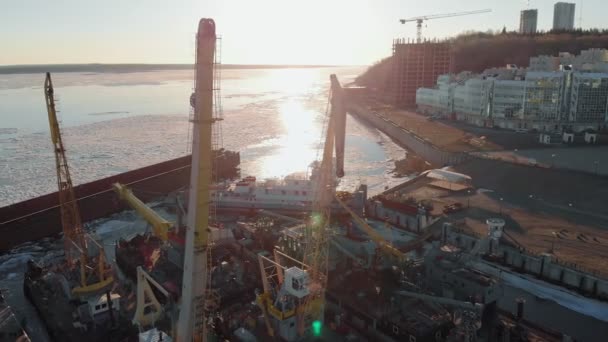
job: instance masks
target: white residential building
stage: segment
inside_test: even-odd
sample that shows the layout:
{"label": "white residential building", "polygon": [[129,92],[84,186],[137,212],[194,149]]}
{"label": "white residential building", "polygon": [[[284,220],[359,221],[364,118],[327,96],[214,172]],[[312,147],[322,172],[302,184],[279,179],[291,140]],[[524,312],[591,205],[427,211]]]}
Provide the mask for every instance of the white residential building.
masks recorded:
{"label": "white residential building", "polygon": [[560,116],[565,73],[561,72],[528,72],[526,75],[526,81],[522,82],[525,86],[525,98],[523,112],[523,118],[527,119],[545,121],[560,121]]}
{"label": "white residential building", "polygon": [[496,80],[493,85],[492,106],[492,117],[501,118],[523,118],[523,112],[525,97],[526,82],[517,80]]}
{"label": "white residential building", "polygon": [[571,97],[570,95],[569,117],[569,121],[585,123],[595,123],[602,124],[608,121],[607,113],[608,111],[608,73],[585,73],[577,72],[572,74]]}

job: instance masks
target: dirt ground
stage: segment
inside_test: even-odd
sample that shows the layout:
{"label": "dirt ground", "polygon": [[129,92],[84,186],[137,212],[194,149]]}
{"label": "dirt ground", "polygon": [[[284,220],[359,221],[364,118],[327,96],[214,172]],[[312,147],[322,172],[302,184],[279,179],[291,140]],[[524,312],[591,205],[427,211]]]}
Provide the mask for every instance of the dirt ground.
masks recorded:
{"label": "dirt ground", "polygon": [[431,121],[428,117],[409,111],[393,109],[379,110],[379,113],[400,126],[412,132],[441,149],[447,151],[457,152],[476,151],[487,151],[500,149],[500,147],[490,141],[473,134],[468,133],[458,128],[450,126],[435,120]]}
{"label": "dirt ground", "polygon": [[554,216],[529,210],[504,201],[497,200],[483,193],[470,196],[470,206],[457,216],[465,220],[465,225],[477,233],[486,235],[487,230],[485,220],[491,217],[500,217],[506,220],[505,232],[516,241],[514,242],[536,253],[552,253],[560,261],[576,265],[576,266],[608,276],[608,230],[580,224]]}

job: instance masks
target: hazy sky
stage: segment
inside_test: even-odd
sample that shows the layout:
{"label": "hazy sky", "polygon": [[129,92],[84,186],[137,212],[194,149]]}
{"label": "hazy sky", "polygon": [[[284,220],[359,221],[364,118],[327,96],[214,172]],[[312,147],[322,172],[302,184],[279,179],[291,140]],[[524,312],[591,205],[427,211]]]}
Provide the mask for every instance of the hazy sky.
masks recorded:
{"label": "hazy sky", "polygon": [[[4,0],[0,2],[0,64],[101,63],[192,63],[194,58],[195,33],[199,17],[215,18],[218,33],[223,37],[223,63],[240,64],[343,64],[358,65],[369,64],[389,54],[393,37],[415,37],[415,23],[400,25],[397,19],[422,15],[490,8],[494,12],[479,15],[432,20],[427,22],[423,32],[426,37],[446,37],[470,30],[502,29],[503,25],[512,31],[518,27],[519,11],[527,6],[526,1],[512,0],[252,0],[30,0],[10,1]],[[608,0],[583,0],[583,27],[607,27],[605,18],[608,8]],[[551,29],[554,0],[530,0],[530,8],[539,8],[539,29]],[[577,0],[576,26],[581,3]]]}

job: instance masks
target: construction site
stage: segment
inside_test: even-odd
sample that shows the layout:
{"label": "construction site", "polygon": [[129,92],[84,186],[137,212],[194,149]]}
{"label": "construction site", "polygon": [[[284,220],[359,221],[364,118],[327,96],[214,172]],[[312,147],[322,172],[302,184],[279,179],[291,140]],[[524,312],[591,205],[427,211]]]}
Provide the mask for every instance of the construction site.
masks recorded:
{"label": "construction site", "polygon": [[[44,92],[56,168],[58,205],[50,215],[45,209],[23,217],[16,213],[2,229],[38,226],[54,215],[62,234],[56,259],[28,260],[23,282],[23,293],[35,308],[51,340],[60,341],[470,341],[604,341],[608,333],[608,266],[601,261],[608,256],[608,233],[601,227],[605,201],[586,201],[564,172],[521,163],[515,165],[482,157],[484,152],[508,148],[511,137],[496,140],[383,103],[365,89],[343,88],[336,75],[330,75],[321,151],[306,177],[287,177],[279,182],[261,182],[251,175],[229,184],[220,180],[225,171],[221,165],[239,157],[222,147],[221,71],[215,24],[211,18],[199,20],[195,58],[195,88],[190,100],[191,158],[178,168],[155,175],[130,173],[134,178],[117,177],[111,185],[104,183],[104,197],[79,196],[75,191],[55,106],[55,90],[50,72],[45,75]],[[425,162],[425,170],[370,198],[365,183],[353,191],[337,191],[338,182],[349,170],[345,165],[347,113],[379,129]],[[423,40],[420,31],[423,20],[488,12],[484,10],[401,20],[418,22],[417,41],[395,40],[393,46],[394,72],[392,102],[400,107],[414,106],[417,88],[432,86],[439,75],[450,71],[450,44]],[[126,212],[147,222],[145,233],[104,232],[92,218],[102,220],[101,213],[83,219],[81,205],[103,207],[107,221]],[[589,192],[607,182],[596,175],[585,175],[579,180]],[[573,209],[559,193],[577,191],[580,197]],[[11,249],[23,241],[16,237],[1,248]],[[15,320],[11,315],[10,334],[17,334]],[[4,326],[0,324],[0,342],[4,340]],[[7,316],[3,304],[0,322]],[[158,190],[152,199],[151,189]]]}

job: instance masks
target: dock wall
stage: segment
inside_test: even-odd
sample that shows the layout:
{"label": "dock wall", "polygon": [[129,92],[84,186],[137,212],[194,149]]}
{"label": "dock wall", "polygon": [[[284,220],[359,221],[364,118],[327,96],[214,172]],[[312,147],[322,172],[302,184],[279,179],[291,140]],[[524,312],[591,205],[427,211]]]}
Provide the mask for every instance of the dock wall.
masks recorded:
{"label": "dock wall", "polygon": [[402,146],[407,148],[427,161],[437,167],[442,167],[448,165],[455,165],[461,163],[470,157],[468,153],[462,152],[450,152],[441,150],[413,132],[401,127],[394,122],[373,111],[353,103],[349,103],[348,110],[351,114],[372,125],[393,139]]}

